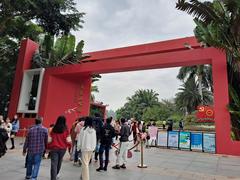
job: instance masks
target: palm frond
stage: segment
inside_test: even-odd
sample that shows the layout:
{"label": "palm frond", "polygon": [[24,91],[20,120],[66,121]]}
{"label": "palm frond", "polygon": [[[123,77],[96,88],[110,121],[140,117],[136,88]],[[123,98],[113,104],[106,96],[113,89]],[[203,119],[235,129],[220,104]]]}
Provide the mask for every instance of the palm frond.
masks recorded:
{"label": "palm frond", "polygon": [[219,18],[215,12],[213,11],[212,7],[212,3],[208,2],[202,2],[204,3],[197,1],[199,0],[190,0],[190,3],[185,0],[178,0],[178,2],[176,4],[176,8],[179,10],[185,11],[186,12],[191,15],[192,15],[198,19],[200,19],[206,23],[211,22],[213,20],[217,20]]}

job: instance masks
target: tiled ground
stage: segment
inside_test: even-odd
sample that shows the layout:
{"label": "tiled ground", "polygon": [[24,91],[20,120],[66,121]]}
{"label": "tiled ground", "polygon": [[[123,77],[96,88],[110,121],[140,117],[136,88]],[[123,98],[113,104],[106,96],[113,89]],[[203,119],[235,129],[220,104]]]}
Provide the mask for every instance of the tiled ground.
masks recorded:
{"label": "tiled ground", "polygon": [[[141,169],[137,167],[140,157],[140,153],[133,152],[133,158],[129,159],[126,170],[114,170],[110,167],[114,165],[115,157],[112,153],[110,160],[109,169],[107,172],[97,172],[94,170],[98,167],[98,163],[93,162],[90,166],[90,172],[91,180],[203,180],[220,179],[218,180],[227,179],[240,179],[240,157],[226,156],[216,155],[203,153],[173,150],[154,148],[149,149],[145,149],[144,163],[149,166],[145,169]],[[22,146],[20,145],[21,139],[19,139],[17,143],[17,149],[8,152],[4,157],[0,159],[0,180],[23,180],[25,175],[24,162],[24,158],[21,154],[21,150]],[[81,168],[73,166],[72,162],[69,161],[69,156],[66,154],[61,171],[61,180],[78,180],[81,172]],[[46,180],[50,179],[50,160],[43,160],[42,163],[39,176],[39,180]]]}

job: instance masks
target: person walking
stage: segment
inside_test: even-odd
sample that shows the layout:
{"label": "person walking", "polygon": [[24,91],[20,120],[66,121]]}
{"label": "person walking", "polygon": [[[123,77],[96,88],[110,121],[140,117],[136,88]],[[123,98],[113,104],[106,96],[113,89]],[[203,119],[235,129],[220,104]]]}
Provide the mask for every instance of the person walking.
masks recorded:
{"label": "person walking", "polygon": [[50,155],[51,161],[51,168],[50,172],[51,176],[51,180],[56,180],[61,168],[63,158],[69,145],[70,143],[71,145],[71,140],[69,132],[66,124],[66,120],[65,116],[59,116],[56,121],[51,133],[50,133],[51,141],[48,147],[50,151],[51,157]]}
{"label": "person walking", "polygon": [[156,141],[157,137],[158,129],[156,126],[156,124],[154,121],[150,127],[149,125],[148,133],[150,137],[149,143],[150,141],[150,146],[154,145],[155,147],[156,145]]}
{"label": "person walking", "polygon": [[7,151],[6,143],[9,137],[7,133],[6,129],[4,129],[2,125],[3,123],[4,122],[0,121],[0,158],[5,155],[5,154]]}
{"label": "person walking", "polygon": [[95,154],[94,158],[97,163],[98,159],[99,150],[100,136],[100,131],[103,126],[103,119],[101,118],[99,113],[95,113],[94,115],[95,117],[93,119],[93,126],[96,131],[96,134],[97,142],[95,150]]}
{"label": "person walking", "polygon": [[75,149],[76,145],[75,147],[75,141],[77,134],[75,131],[76,126],[79,121],[79,118],[77,118],[73,123],[70,130],[70,135],[72,143],[71,153],[70,158],[71,161],[74,160],[75,153],[76,153],[75,151],[76,147]]}
{"label": "person walking", "polygon": [[5,126],[3,115],[0,115],[0,120],[1,126],[0,127],[3,128],[4,128],[4,124]]}
{"label": "person walking", "polygon": [[[131,130],[131,131],[133,134],[133,139],[135,145],[137,143],[139,130],[138,128],[137,121],[134,120]],[[139,151],[138,148],[138,146],[136,146],[136,150],[134,151]]]}
{"label": "person walking", "polygon": [[121,124],[120,126],[120,121],[118,120],[116,120],[114,126],[116,136],[115,140],[117,141],[118,139],[118,135],[120,132]]}
{"label": "person walking", "polygon": [[25,156],[27,152],[26,176],[25,179],[29,179],[36,180],[38,175],[39,170],[43,152],[45,151],[47,144],[48,139],[48,135],[47,128],[43,127],[42,124],[42,118],[36,118],[35,121],[35,125],[29,129],[28,133],[26,137],[23,149],[23,155]]}
{"label": "person walking", "polygon": [[14,117],[11,123],[12,123],[12,129],[10,135],[11,142],[12,146],[10,149],[14,149],[15,147],[15,145],[14,140],[17,133],[19,129],[19,123],[18,116],[16,115],[14,115]]}
{"label": "person walking", "polygon": [[12,125],[10,121],[10,118],[8,117],[7,116],[6,121],[4,124],[4,127],[6,130],[8,134],[8,135],[10,139],[10,135],[12,130]]}
{"label": "person walking", "polygon": [[[129,139],[130,134],[130,130],[129,126],[125,123],[127,121],[123,118],[121,118],[121,122],[120,139],[120,151],[118,155],[117,154],[116,165],[111,168],[115,169],[119,169],[121,168],[126,169],[127,155],[128,151]],[[122,164],[120,167],[121,162]]]}
{"label": "person walking", "polygon": [[75,144],[74,152],[75,150],[74,157],[74,165],[77,166],[81,165],[81,161],[79,161],[79,157],[81,157],[81,152],[77,150],[77,144],[78,138],[80,134],[81,130],[84,126],[85,121],[85,117],[80,117],[78,120],[78,122],[76,126],[74,131],[76,132],[76,136],[74,140]]}
{"label": "person walking", "polygon": [[93,121],[91,117],[86,117],[84,127],[82,128],[78,137],[77,147],[79,152],[81,149],[82,157],[82,172],[81,179],[84,180],[89,180],[89,165],[92,154],[96,146],[97,141],[96,138],[96,131],[93,127]]}
{"label": "person walking", "polygon": [[[109,151],[111,147],[111,145],[113,141],[112,139],[115,137],[115,130],[111,124],[112,118],[113,117],[110,117],[106,119],[106,124],[102,127],[100,135],[100,146],[99,153],[100,167],[95,171],[100,171],[102,170],[107,171],[107,168],[109,160]],[[105,164],[103,167],[103,154],[105,150]]]}
{"label": "person walking", "polygon": [[183,125],[184,127],[183,123],[183,120],[180,120],[179,123],[179,131],[183,131]]}

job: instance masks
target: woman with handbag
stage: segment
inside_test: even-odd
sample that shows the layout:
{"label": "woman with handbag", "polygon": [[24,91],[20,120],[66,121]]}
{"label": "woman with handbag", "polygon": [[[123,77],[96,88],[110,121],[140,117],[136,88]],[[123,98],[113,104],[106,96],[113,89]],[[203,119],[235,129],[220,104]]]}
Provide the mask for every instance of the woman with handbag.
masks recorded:
{"label": "woman with handbag", "polygon": [[71,145],[71,140],[69,132],[66,125],[66,118],[63,116],[59,116],[53,128],[51,134],[50,132],[49,143],[48,147],[50,150],[51,156],[51,180],[56,180],[58,175],[61,168],[62,161],[68,147],[70,143]]}

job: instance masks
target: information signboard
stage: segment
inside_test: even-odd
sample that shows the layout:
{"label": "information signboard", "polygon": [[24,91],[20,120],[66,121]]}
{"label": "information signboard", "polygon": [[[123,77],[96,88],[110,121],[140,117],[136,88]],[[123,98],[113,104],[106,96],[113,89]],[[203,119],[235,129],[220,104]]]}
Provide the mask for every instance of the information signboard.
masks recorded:
{"label": "information signboard", "polygon": [[167,132],[165,131],[158,131],[157,145],[160,146],[167,146]]}
{"label": "information signboard", "polygon": [[185,132],[181,131],[179,137],[179,148],[190,149],[190,132]]}
{"label": "information signboard", "polygon": [[194,150],[198,150],[202,151],[203,149],[203,134],[198,132],[192,132],[191,135],[191,149]]}
{"label": "information signboard", "polygon": [[173,147],[178,148],[179,136],[179,132],[175,131],[168,131],[168,147]]}
{"label": "information signboard", "polygon": [[204,133],[203,136],[203,148],[204,152],[208,152],[215,153],[216,149],[215,140],[215,134],[211,133]]}

